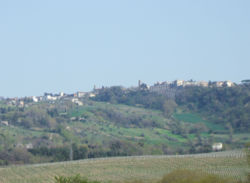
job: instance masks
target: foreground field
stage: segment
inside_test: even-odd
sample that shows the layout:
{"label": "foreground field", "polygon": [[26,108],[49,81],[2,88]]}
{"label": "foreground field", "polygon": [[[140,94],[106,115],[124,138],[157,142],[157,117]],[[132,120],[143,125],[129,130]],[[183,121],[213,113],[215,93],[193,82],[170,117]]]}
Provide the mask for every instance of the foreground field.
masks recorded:
{"label": "foreground field", "polygon": [[78,174],[94,180],[98,180],[106,182],[110,181],[113,182],[119,182],[137,179],[145,180],[149,182],[153,182],[172,170],[179,169],[198,169],[205,172],[217,174],[223,177],[226,177],[236,181],[245,178],[246,172],[249,171],[247,164],[245,155],[243,151],[225,151],[227,152],[209,153],[205,154],[189,155],[163,156],[149,156],[127,157],[108,158],[90,159],[78,161],[64,162],[58,163],[17,166],[13,166],[2,168],[0,168],[0,183],[50,183],[54,182],[54,177],[60,175],[68,176]]}

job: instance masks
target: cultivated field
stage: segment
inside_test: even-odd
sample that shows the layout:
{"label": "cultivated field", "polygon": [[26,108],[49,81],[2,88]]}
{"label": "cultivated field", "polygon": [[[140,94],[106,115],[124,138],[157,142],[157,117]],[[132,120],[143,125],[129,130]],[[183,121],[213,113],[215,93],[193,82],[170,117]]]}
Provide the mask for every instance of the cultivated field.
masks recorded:
{"label": "cultivated field", "polygon": [[149,182],[153,182],[157,180],[167,173],[175,169],[198,169],[208,173],[214,173],[224,177],[228,177],[235,181],[245,178],[245,174],[250,170],[247,166],[245,154],[243,151],[238,150],[236,151],[230,151],[213,153],[190,155],[162,156],[143,156],[107,158],[90,159],[78,161],[56,163],[42,164],[19,166],[12,166],[0,168],[0,183],[50,183],[54,182],[54,176],[62,175],[67,176],[78,174],[94,180],[100,180],[106,182],[120,182],[126,180],[130,180],[139,179],[146,180]]}

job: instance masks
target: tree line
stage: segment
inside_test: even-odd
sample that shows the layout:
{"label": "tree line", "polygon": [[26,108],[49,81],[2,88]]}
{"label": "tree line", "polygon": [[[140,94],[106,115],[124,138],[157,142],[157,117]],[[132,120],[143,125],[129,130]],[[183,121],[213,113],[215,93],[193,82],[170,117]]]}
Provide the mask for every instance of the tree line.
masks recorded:
{"label": "tree line", "polygon": [[146,89],[140,90],[124,90],[121,86],[116,86],[108,88],[104,88],[100,90],[98,94],[93,100],[113,103],[117,103],[129,105],[134,106],[141,106],[145,108],[160,110],[167,116],[165,117],[171,117],[175,110],[177,106],[181,107],[187,110],[199,113],[205,116],[216,123],[221,124],[225,126],[230,124],[235,131],[244,132],[249,132],[250,128],[250,85],[239,85],[234,87],[199,87],[195,86],[185,87],[181,89],[176,95],[174,99],[170,99],[167,95],[161,94],[153,93]]}

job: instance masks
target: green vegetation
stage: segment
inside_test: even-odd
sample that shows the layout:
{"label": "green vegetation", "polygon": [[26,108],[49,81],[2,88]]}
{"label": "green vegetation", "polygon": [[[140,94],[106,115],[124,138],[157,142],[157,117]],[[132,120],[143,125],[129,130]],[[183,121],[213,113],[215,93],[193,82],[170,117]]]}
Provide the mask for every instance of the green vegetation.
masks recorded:
{"label": "green vegetation", "polygon": [[214,123],[206,120],[202,119],[200,115],[195,113],[175,113],[174,116],[174,118],[180,121],[186,122],[189,123],[199,124],[203,124],[207,127],[214,132],[218,131],[222,132],[225,131],[225,127],[224,129],[223,125]]}
{"label": "green vegetation", "polygon": [[0,125],[0,165],[32,163],[52,162],[74,160],[89,158],[117,156],[145,155],[180,154],[199,153],[212,151],[212,144],[215,142],[222,142],[225,150],[237,148],[243,148],[245,143],[249,141],[250,137],[249,128],[250,111],[249,104],[250,94],[248,84],[230,88],[214,88],[192,87],[180,88],[177,93],[175,99],[164,95],[160,95],[149,92],[146,88],[135,90],[129,90],[118,87],[104,88],[98,91],[96,97],[92,98],[79,98],[84,105],[80,106],[71,102],[72,98],[61,99],[53,102],[49,101],[34,103],[26,98],[24,107],[9,105],[7,101],[1,101],[0,112],[0,121],[7,121],[9,125],[2,123]]}
{"label": "green vegetation", "polygon": [[113,103],[120,103],[128,105],[135,106],[139,104],[145,108],[155,109],[160,110],[166,115],[164,116],[170,117],[176,109],[177,105],[182,108],[193,113],[198,113],[210,120],[208,121],[224,126],[229,123],[236,131],[240,131],[249,132],[250,127],[248,122],[250,118],[250,103],[249,105],[250,97],[250,89],[249,85],[241,85],[234,87],[190,87],[180,88],[176,94],[176,99],[170,98],[166,95],[159,95],[152,93],[147,90],[143,89],[144,90],[128,91],[124,90],[120,87],[103,88],[95,98],[96,101],[103,101]]}
{"label": "green vegetation", "polygon": [[60,177],[55,177],[55,183],[100,183],[97,181],[91,181],[87,179],[82,177],[78,174],[79,175],[69,177],[59,176]]}
{"label": "green vegetation", "polygon": [[149,182],[160,181],[164,175],[170,173],[175,170],[182,169],[194,170],[200,172],[217,175],[224,179],[229,179],[233,182],[241,181],[246,181],[246,175],[249,169],[244,151],[227,151],[223,152],[193,155],[153,156],[122,157],[92,159],[55,163],[30,165],[12,166],[4,167],[0,168],[0,182],[9,183],[25,183],[29,182],[36,183],[54,183],[56,175],[57,177],[61,176],[68,177],[74,176],[77,174],[91,181],[112,182],[118,183],[127,181],[130,182],[137,180],[141,180],[143,182]]}
{"label": "green vegetation", "polygon": [[222,178],[218,176],[210,174],[204,174],[203,172],[187,170],[176,170],[164,176],[160,182],[161,183],[232,183],[232,180],[228,179]]}
{"label": "green vegetation", "polygon": [[208,119],[215,122],[217,124],[223,125],[224,127],[228,124],[230,124],[234,130],[234,131],[249,132],[250,128],[249,124],[250,114],[250,89],[249,85],[240,85],[240,86],[228,88],[229,87],[215,88],[210,88],[194,87],[186,88],[182,95],[177,96],[176,101],[178,104],[186,108],[191,111],[199,113],[203,115]]}
{"label": "green vegetation", "polygon": [[[229,179],[222,178],[216,175],[210,174],[204,174],[203,172],[187,170],[176,170],[166,175],[159,181],[155,181],[153,182],[160,183],[231,183],[233,182]],[[75,176],[66,177],[62,176],[59,177],[55,177],[56,180],[55,183],[100,183],[97,181],[90,181],[85,178],[82,177],[81,178],[79,174]],[[140,180],[136,180],[131,182],[126,181],[126,183],[141,183],[145,182]]]}

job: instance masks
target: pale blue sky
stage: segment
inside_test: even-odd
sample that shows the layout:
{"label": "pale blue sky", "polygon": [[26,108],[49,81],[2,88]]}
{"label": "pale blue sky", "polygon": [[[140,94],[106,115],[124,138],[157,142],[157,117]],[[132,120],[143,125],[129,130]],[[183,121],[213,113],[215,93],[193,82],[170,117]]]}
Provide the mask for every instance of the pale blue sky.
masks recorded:
{"label": "pale blue sky", "polygon": [[250,77],[250,0],[150,0],[70,0],[29,0],[1,0],[0,5],[0,95],[5,97],[41,95],[45,92],[57,92],[62,91],[69,93],[76,91],[90,91],[95,83],[98,86],[107,86],[118,85],[129,86],[136,85],[139,79],[149,84],[160,81],[180,79],[209,80],[230,80],[237,82]]}

